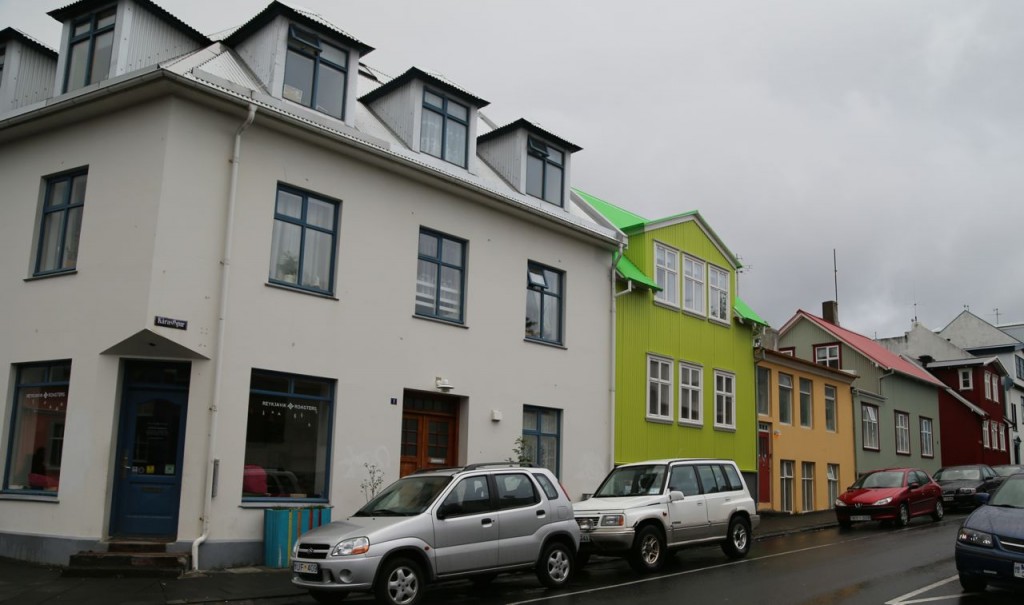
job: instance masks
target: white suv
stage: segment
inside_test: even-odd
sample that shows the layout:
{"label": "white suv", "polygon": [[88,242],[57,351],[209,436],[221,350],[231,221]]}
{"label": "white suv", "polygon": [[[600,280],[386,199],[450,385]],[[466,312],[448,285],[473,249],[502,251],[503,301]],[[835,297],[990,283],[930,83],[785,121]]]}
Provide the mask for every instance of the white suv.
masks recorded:
{"label": "white suv", "polygon": [[579,528],[573,517],[572,504],[554,476],[548,469],[498,463],[470,465],[462,468],[428,470],[411,474],[390,485],[352,516],[308,532],[297,541],[292,554],[292,583],[307,589],[319,603],[335,603],[353,592],[373,592],[379,601],[391,605],[413,605],[421,599],[427,582],[467,577],[477,583],[489,582],[497,573],[533,569],[543,586],[562,587],[571,579],[580,538]]}
{"label": "white suv", "polygon": [[591,554],[624,556],[635,570],[642,572],[655,571],[661,567],[668,552],[689,545],[718,542],[729,557],[738,558],[746,556],[751,544],[751,531],[758,526],[760,518],[740,472],[734,461],[714,459],[673,459],[641,462],[623,465],[612,470],[591,498],[574,504],[574,513],[581,530],[581,549],[576,561],[582,567]]}

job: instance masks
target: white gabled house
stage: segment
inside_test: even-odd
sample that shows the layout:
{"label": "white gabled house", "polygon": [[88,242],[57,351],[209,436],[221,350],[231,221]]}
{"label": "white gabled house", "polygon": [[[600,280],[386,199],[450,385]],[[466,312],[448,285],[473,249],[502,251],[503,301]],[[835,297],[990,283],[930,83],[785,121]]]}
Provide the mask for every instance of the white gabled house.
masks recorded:
{"label": "white gabled house", "polygon": [[377,465],[389,481],[416,468],[510,459],[520,437],[527,456],[555,471],[573,498],[596,487],[610,460],[611,252],[625,243],[618,231],[590,219],[568,198],[570,155],[580,148],[524,119],[493,129],[478,113],[487,102],[447,80],[415,68],[388,82],[361,61],[373,49],[315,15],[276,1],[221,42],[209,39],[148,0],[79,1],[49,13],[65,25],[57,54],[12,29],[0,31],[0,236],[7,251],[0,263],[0,394],[0,556],[64,565],[79,550],[101,550],[122,538],[161,540],[203,569],[261,563],[264,509],[283,506],[333,506],[335,519],[363,504],[367,465]]}

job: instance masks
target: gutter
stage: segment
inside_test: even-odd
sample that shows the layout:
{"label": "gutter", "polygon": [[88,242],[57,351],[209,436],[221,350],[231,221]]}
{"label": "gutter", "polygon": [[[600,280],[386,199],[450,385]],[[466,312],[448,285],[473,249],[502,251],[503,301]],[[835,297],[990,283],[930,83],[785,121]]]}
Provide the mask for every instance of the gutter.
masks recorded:
{"label": "gutter", "polygon": [[199,571],[199,547],[208,539],[210,528],[210,521],[218,460],[214,458],[217,421],[219,417],[217,403],[221,397],[224,351],[225,322],[228,305],[228,290],[230,274],[230,255],[232,250],[238,178],[242,135],[252,124],[255,118],[257,109],[255,104],[250,103],[248,107],[248,116],[235,132],[233,154],[231,160],[230,176],[223,252],[221,264],[220,305],[218,317],[217,352],[214,361],[213,400],[210,405],[207,439],[207,455],[205,485],[202,515],[202,534],[193,541],[191,548],[192,570]]}

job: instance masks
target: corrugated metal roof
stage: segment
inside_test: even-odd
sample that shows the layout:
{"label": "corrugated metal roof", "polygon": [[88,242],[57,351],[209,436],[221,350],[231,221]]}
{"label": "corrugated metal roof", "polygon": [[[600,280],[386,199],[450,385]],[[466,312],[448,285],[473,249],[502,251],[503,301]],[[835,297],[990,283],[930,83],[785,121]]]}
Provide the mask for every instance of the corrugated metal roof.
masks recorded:
{"label": "corrugated metal roof", "polygon": [[270,21],[279,16],[284,16],[309,28],[341,39],[347,45],[358,50],[363,57],[375,49],[360,41],[331,23],[315,12],[275,0],[262,11],[237,29],[224,39],[225,43],[234,46]]}
{"label": "corrugated metal roof", "polygon": [[513,122],[478,137],[478,141],[482,142],[502,135],[520,128],[537,135],[561,147],[570,152],[576,152],[582,150],[582,148],[556,135],[533,123],[523,118],[521,118]]}
{"label": "corrugated metal roof", "polygon": [[[145,7],[155,15],[202,44],[209,44],[213,41],[151,0],[133,0],[137,3]],[[111,5],[111,0],[81,0],[48,12],[48,15],[59,21],[63,22],[88,12]]]}
{"label": "corrugated metal roof", "polygon": [[830,323],[801,309],[780,329],[780,334],[785,334],[797,321],[804,320],[811,322],[860,353],[882,368],[900,373],[935,386],[946,387],[943,383],[919,366],[903,357],[892,352],[879,343],[867,337]]}
{"label": "corrugated metal roof", "polygon": [[419,79],[444,91],[461,97],[469,101],[479,109],[489,105],[489,102],[467,91],[449,80],[442,75],[429,73],[418,68],[412,67],[399,76],[384,83],[375,89],[360,97],[360,102],[369,103],[378,98],[414,79]]}
{"label": "corrugated metal roof", "polygon": [[[202,76],[204,72],[251,90],[257,90],[266,92],[262,83],[240,59],[231,52],[223,52],[193,68],[192,74],[199,78],[208,81]],[[217,82],[209,82],[215,84]]]}
{"label": "corrugated metal roof", "polygon": [[595,196],[574,188],[572,191],[574,192],[620,230],[626,231],[632,228],[645,224],[647,219],[617,206]]}
{"label": "corrugated metal roof", "polygon": [[764,320],[744,301],[737,296],[734,300],[734,310],[741,318],[765,326],[770,325]]}
{"label": "corrugated metal roof", "polygon": [[12,27],[7,27],[0,31],[0,43],[4,43],[12,40],[16,40],[29,46],[50,57],[55,59],[58,57],[58,53],[44,44],[21,31]]}
{"label": "corrugated metal roof", "polygon": [[621,256],[616,266],[617,271],[623,278],[640,284],[652,290],[659,291],[663,289],[656,284],[654,280],[649,277],[625,256]]}
{"label": "corrugated metal roof", "polygon": [[963,359],[936,361],[930,362],[926,364],[926,368],[941,368],[967,366],[971,366],[988,365],[999,360],[997,357],[973,357]]}

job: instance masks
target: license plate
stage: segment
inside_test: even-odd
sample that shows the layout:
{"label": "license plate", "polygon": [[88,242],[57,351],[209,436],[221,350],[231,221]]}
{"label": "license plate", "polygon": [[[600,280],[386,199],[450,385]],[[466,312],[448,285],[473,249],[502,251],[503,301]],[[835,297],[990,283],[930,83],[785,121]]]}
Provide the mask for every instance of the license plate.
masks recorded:
{"label": "license plate", "polygon": [[1014,577],[1019,578],[1024,578],[1024,563],[1020,562],[1014,562]]}
{"label": "license plate", "polygon": [[954,500],[953,496],[943,496],[943,500],[947,502],[950,502]]}
{"label": "license plate", "polygon": [[589,534],[585,533],[581,534],[581,542],[590,542],[591,538]]}
{"label": "license plate", "polygon": [[871,516],[869,515],[851,515],[850,520],[853,521],[869,521],[871,520]]}
{"label": "license plate", "polygon": [[293,570],[295,573],[310,574],[315,574],[319,573],[319,568],[317,563],[308,563],[299,561],[295,561],[293,564]]}

